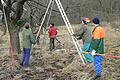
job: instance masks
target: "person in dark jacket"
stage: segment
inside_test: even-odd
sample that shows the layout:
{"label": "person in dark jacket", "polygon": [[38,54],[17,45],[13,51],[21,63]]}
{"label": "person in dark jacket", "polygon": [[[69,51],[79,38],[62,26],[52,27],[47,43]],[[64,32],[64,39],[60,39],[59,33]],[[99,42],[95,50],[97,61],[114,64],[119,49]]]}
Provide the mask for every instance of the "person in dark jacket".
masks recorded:
{"label": "person in dark jacket", "polygon": [[25,67],[28,67],[29,63],[30,55],[30,51],[33,43],[34,45],[36,42],[35,36],[33,34],[30,28],[30,24],[28,23],[26,23],[24,27],[25,27],[22,32],[22,36],[23,48],[22,61],[21,65]]}
{"label": "person in dark jacket", "polygon": [[91,51],[90,48],[91,43],[92,39],[92,35],[90,30],[87,28],[89,26],[87,24],[89,23],[85,20],[88,20],[88,18],[83,18],[81,28],[80,26],[79,32],[74,32],[76,33],[72,35],[74,36],[78,36],[78,39],[82,39],[83,43],[82,52],[80,53],[84,54],[85,57],[88,63],[89,61],[89,63],[93,62],[93,58],[91,54],[85,54],[85,52],[90,52]]}
{"label": "person in dark jacket", "polygon": [[50,29],[49,27],[48,32],[50,40],[50,50],[51,52],[54,48],[55,50],[55,42],[56,36],[58,32],[57,33],[57,28],[55,27],[53,23],[51,24],[50,25]]}
{"label": "person in dark jacket", "polygon": [[95,50],[96,52],[94,56],[94,66],[96,74],[96,76],[91,80],[96,80],[100,79],[102,70],[102,56],[98,54],[104,54],[104,39],[105,35],[104,28],[100,25],[100,21],[97,17],[93,19],[93,23],[95,27],[92,32],[92,38],[93,36],[91,46],[92,50]]}

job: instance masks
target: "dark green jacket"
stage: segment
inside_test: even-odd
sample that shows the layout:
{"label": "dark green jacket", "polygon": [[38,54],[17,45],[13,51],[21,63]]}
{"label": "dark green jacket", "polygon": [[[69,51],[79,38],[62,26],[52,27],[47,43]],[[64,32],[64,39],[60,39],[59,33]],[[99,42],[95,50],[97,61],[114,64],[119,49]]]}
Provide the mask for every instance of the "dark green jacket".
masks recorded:
{"label": "dark green jacket", "polygon": [[30,29],[24,29],[22,32],[23,45],[23,48],[31,48],[32,44],[35,44],[36,42],[35,37]]}
{"label": "dark green jacket", "polygon": [[92,41],[92,36],[91,32],[87,27],[87,25],[82,25],[79,30],[79,32],[74,32],[76,33],[72,36],[78,36],[80,40],[81,38],[83,41],[83,43],[87,43],[88,41],[88,43]]}
{"label": "dark green jacket", "polygon": [[103,38],[101,39],[93,39],[91,43],[91,48],[95,50],[97,54],[104,54],[104,39]]}

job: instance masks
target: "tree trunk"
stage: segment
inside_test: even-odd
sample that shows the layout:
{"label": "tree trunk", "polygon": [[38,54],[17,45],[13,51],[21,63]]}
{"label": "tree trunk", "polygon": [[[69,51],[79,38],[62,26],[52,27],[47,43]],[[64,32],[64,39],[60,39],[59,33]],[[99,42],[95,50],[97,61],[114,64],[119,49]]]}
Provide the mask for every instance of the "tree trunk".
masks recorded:
{"label": "tree trunk", "polygon": [[[19,27],[15,27],[14,26],[16,25],[11,24],[10,27],[12,27],[12,28],[9,28],[10,39],[12,51],[17,53],[20,54],[21,52],[20,46],[19,33]],[[14,27],[15,28],[13,30],[13,27]]]}
{"label": "tree trunk", "polygon": [[21,52],[20,45],[19,32],[19,27],[17,27],[14,32],[14,36],[13,40],[14,38],[15,49],[18,54],[22,53]]}

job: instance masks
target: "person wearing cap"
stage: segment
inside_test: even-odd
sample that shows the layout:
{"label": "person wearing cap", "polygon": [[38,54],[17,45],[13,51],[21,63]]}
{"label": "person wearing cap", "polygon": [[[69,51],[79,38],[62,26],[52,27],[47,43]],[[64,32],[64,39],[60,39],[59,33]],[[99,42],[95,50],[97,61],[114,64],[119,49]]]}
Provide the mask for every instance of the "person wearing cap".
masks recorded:
{"label": "person wearing cap", "polygon": [[95,27],[92,32],[92,41],[91,46],[92,50],[95,50],[96,54],[95,52],[94,59],[94,67],[96,74],[96,75],[92,80],[100,79],[102,70],[102,56],[98,54],[104,54],[104,39],[105,35],[104,28],[100,25],[100,21],[99,18],[95,17],[97,18],[95,18],[91,21],[93,21],[93,24]]}
{"label": "person wearing cap", "polygon": [[85,20],[87,19],[86,18],[82,19],[82,24],[79,30],[79,32],[76,32],[72,35],[79,38],[77,38],[78,40],[82,39],[83,45],[82,49],[81,54],[84,54],[85,57],[88,63],[89,63],[93,62],[93,58],[91,54],[85,54],[86,52],[90,52],[91,50],[90,51],[90,46],[92,39],[92,35],[90,29],[89,31],[87,24],[89,23]]}
{"label": "person wearing cap", "polygon": [[30,24],[28,23],[27,22],[24,26],[24,28],[22,32],[22,40],[23,44],[22,42],[23,46],[23,50],[22,59],[22,63],[19,65],[22,65],[24,67],[28,67],[29,63],[30,55],[30,51],[33,43],[34,45],[36,42],[35,36],[33,34],[30,28]]}
{"label": "person wearing cap", "polygon": [[55,48],[55,40],[58,32],[56,27],[55,27],[53,23],[51,23],[49,29],[48,28],[48,33],[50,40],[50,51],[54,50]]}

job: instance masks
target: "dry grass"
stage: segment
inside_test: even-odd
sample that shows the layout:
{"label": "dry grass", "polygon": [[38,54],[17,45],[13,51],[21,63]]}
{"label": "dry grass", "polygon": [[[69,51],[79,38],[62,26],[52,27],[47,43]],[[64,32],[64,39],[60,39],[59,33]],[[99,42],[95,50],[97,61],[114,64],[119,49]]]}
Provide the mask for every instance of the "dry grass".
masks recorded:
{"label": "dry grass", "polygon": [[[14,67],[14,68],[11,72],[9,64],[11,58],[8,57],[4,58],[0,58],[0,62],[2,62],[0,65],[0,80],[51,80],[49,79],[56,80],[89,80],[95,75],[93,69],[93,64],[89,64],[85,66],[79,61],[79,57],[72,42],[71,38],[67,30],[66,26],[59,26],[58,29],[59,30],[58,37],[57,37],[61,42],[65,44],[64,49],[66,50],[62,50],[50,52],[48,49],[49,49],[49,39],[47,35],[42,35],[40,41],[40,45],[35,45],[33,49],[33,51],[31,55],[30,65],[30,69],[29,71],[25,71],[22,67],[18,65]],[[114,46],[120,45],[119,40],[120,42],[120,37],[119,30],[117,30],[107,25],[108,26],[105,26],[106,37],[105,40],[105,45],[106,53],[108,53],[114,55],[120,55],[120,46],[116,47]],[[120,78],[120,68],[119,70],[120,64],[120,60],[118,59],[108,59],[104,58],[103,65],[103,67],[102,80],[119,80]],[[6,35],[1,38],[2,43],[0,43],[0,48],[6,48],[8,47],[7,38],[8,40],[7,35]],[[20,55],[18,55],[16,61],[18,64],[20,61]],[[74,30],[79,28],[79,25],[73,25]],[[2,50],[0,50],[0,54],[2,51],[2,53],[6,51]],[[20,40],[21,38],[21,33],[20,35]],[[93,29],[91,26],[91,30]]]}

